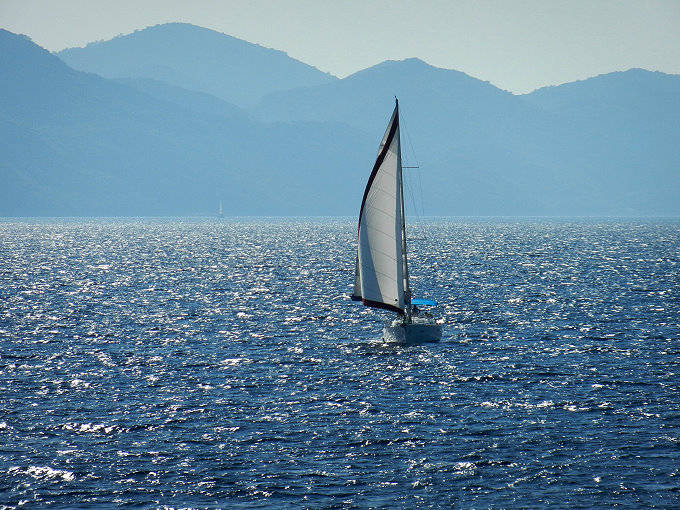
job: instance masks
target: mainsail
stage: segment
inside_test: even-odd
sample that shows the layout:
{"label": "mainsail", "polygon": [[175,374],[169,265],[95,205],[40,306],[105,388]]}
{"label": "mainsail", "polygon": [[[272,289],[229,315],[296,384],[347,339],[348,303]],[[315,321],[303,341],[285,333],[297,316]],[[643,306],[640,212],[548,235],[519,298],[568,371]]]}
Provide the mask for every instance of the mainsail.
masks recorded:
{"label": "mainsail", "polygon": [[405,313],[409,305],[408,273],[406,261],[406,242],[404,230],[404,215],[398,101],[381,143],[377,158],[365,189],[360,212],[358,232],[358,245],[353,299],[362,301],[364,305]]}

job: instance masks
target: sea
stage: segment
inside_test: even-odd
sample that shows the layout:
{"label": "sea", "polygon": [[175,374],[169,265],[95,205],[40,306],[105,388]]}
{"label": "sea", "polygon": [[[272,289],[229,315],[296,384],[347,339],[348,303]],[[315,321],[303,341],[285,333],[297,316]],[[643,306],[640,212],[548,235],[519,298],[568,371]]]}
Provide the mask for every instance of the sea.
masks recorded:
{"label": "sea", "polygon": [[390,313],[367,308],[349,299],[354,278],[356,225],[355,218],[4,219],[0,219],[0,508],[285,509],[483,509],[680,508],[680,219],[554,218],[422,218],[409,224],[409,262],[414,296],[437,299],[445,326],[441,343],[411,346],[384,345],[379,338]]}

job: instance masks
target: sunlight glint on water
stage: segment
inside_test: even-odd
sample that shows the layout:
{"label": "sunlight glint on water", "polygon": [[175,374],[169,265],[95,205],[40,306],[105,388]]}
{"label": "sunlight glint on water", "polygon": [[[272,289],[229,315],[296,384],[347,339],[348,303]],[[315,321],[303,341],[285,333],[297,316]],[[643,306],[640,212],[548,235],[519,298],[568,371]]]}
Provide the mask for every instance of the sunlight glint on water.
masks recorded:
{"label": "sunlight glint on water", "polygon": [[623,508],[668,508],[680,505],[679,295],[680,225],[675,221],[424,220],[409,227],[412,281],[418,295],[440,299],[447,324],[441,344],[403,348],[378,345],[384,315],[351,302],[356,226],[353,219],[241,219],[239,220],[93,220],[3,221],[0,230],[0,504],[8,506],[136,505],[143,507],[438,508],[444,506],[504,508],[586,508],[613,505]]}

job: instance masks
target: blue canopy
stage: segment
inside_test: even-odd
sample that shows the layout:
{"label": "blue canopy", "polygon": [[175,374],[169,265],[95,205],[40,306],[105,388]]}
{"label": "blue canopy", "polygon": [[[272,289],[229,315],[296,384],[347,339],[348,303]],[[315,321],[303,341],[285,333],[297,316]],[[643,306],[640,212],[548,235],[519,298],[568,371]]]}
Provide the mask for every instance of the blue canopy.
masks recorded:
{"label": "blue canopy", "polygon": [[430,299],[421,299],[415,298],[417,299],[411,299],[411,303],[412,305],[425,306],[436,306],[439,304],[435,301]]}

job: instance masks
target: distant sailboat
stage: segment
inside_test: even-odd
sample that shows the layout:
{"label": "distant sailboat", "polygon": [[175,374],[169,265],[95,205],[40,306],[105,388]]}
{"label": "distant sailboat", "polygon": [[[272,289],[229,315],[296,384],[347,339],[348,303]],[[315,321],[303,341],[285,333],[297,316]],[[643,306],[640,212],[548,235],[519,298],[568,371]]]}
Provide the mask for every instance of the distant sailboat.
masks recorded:
{"label": "distant sailboat", "polygon": [[223,213],[222,202],[220,199],[219,204],[219,210],[218,215],[219,217],[223,217]]}
{"label": "distant sailboat", "polygon": [[395,108],[380,146],[379,152],[364,193],[359,216],[358,239],[354,291],[351,299],[362,301],[364,305],[396,312],[398,316],[386,325],[383,331],[383,340],[396,343],[414,343],[439,342],[442,334],[442,324],[429,313],[421,312],[417,306],[436,306],[436,301],[411,299],[407,258],[399,121],[399,105],[397,100]]}

